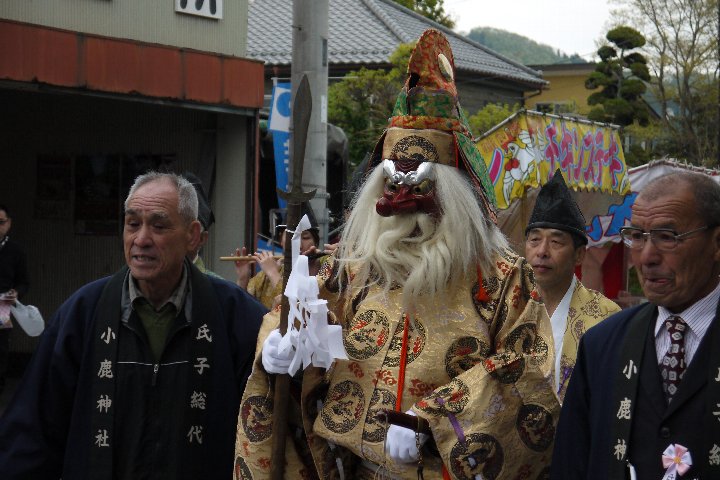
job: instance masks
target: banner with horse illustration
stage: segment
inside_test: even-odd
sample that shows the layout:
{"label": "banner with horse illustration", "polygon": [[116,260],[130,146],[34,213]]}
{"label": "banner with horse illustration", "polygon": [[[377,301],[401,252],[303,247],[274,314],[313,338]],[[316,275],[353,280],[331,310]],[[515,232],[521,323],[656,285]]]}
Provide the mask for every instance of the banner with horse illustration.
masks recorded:
{"label": "banner with horse illustration", "polygon": [[528,189],[538,187],[546,183],[558,168],[562,171],[568,186],[579,191],[602,192],[624,195],[630,191],[629,179],[619,135],[617,129],[609,125],[539,113],[522,109],[491,130],[477,141],[477,145],[487,165],[489,175],[494,187],[499,209],[507,209],[515,199],[524,198]]}

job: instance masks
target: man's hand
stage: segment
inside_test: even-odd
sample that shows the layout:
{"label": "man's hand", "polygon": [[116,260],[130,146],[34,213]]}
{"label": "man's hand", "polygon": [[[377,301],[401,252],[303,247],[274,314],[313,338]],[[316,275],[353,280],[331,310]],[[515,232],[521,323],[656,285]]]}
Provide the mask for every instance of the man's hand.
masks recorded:
{"label": "man's hand", "polygon": [[265,251],[260,251],[253,254],[253,256],[260,267],[270,281],[273,287],[283,280],[280,274],[280,266],[278,258],[273,253]]}
{"label": "man's hand", "polygon": [[280,354],[278,350],[278,346],[282,336],[277,328],[271,332],[263,343],[262,354],[262,364],[267,373],[278,374],[288,373],[288,369],[294,356],[294,349],[284,354]]}
{"label": "man's hand", "polygon": [[[386,454],[396,463],[415,463],[419,458],[419,452],[416,440],[416,434],[413,430],[395,425],[391,425],[388,430],[385,445]],[[426,442],[429,436],[423,433],[419,434],[420,448]],[[412,410],[407,410],[406,414],[417,416]]]}

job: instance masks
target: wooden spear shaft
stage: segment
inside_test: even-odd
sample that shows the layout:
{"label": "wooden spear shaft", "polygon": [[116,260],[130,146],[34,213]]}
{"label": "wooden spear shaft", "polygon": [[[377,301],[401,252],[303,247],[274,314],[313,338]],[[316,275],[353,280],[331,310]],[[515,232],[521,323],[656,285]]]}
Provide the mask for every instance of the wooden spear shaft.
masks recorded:
{"label": "wooden spear shaft", "polygon": [[[312,100],[309,82],[306,75],[303,75],[294,99],[292,113],[293,131],[291,164],[293,169],[292,174],[292,182],[290,192],[286,192],[278,188],[278,192],[287,202],[286,231],[284,241],[284,260],[283,293],[287,284],[292,268],[292,236],[289,228],[296,228],[301,218],[302,203],[314,197],[316,191],[302,192],[302,177],[308,128],[312,109]],[[286,460],[285,454],[290,376],[286,374],[277,374],[275,378],[272,435],[271,466],[271,480],[283,480]],[[288,298],[283,294],[281,306],[281,313],[279,329],[282,335],[286,335],[289,310]]]}

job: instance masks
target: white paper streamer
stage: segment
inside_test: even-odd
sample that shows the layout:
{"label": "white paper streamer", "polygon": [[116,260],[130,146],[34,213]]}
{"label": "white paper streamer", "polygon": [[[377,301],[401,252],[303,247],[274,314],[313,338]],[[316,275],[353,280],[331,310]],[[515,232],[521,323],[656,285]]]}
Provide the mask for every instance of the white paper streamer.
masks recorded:
{"label": "white paper streamer", "polygon": [[304,215],[296,228],[292,238],[292,261],[293,267],[284,292],[289,304],[289,310],[286,333],[281,340],[278,346],[279,353],[295,352],[287,373],[293,376],[301,367],[304,369],[311,365],[328,369],[336,359],[347,359],[342,340],[342,328],[338,325],[329,325],[327,321],[327,302],[318,298],[319,290],[316,276],[310,276],[307,256],[300,254],[301,233],[311,227],[308,217]]}

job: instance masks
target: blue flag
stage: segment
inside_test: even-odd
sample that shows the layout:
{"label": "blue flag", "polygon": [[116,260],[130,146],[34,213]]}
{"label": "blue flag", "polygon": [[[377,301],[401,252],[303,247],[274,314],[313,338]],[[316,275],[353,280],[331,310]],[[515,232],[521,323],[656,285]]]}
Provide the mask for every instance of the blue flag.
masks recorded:
{"label": "blue flag", "polygon": [[[273,146],[275,162],[276,186],[288,192],[289,148],[289,133],[291,110],[291,83],[276,83],[273,88],[271,107],[268,129],[273,134]],[[286,208],[286,202],[278,196],[278,204],[280,208]]]}

